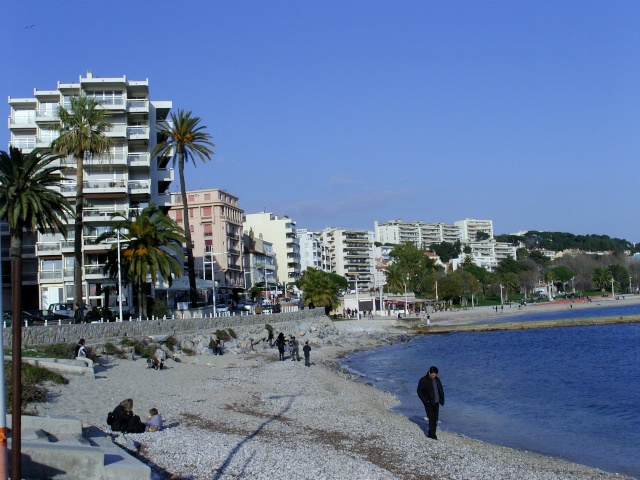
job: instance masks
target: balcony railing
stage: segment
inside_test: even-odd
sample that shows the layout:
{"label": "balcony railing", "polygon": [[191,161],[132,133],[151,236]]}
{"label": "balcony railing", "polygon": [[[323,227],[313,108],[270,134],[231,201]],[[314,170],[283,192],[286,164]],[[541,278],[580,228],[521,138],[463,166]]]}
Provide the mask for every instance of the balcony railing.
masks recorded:
{"label": "balcony railing", "polygon": [[102,190],[121,189],[126,189],[127,185],[127,181],[124,179],[115,179],[111,180],[88,180],[84,182],[84,188],[85,192],[89,190]]}
{"label": "balcony railing", "polygon": [[36,245],[36,255],[48,255],[61,254],[62,249],[61,246],[61,242],[37,242]]}
{"label": "balcony railing", "polygon": [[149,108],[149,104],[148,100],[140,99],[133,99],[127,101],[127,107],[128,111],[133,112],[146,112]]}
{"label": "balcony railing", "polygon": [[34,149],[36,146],[36,141],[35,137],[31,137],[29,138],[14,138],[11,143],[12,146],[19,149]]}
{"label": "balcony railing", "polygon": [[104,264],[99,264],[101,265],[85,265],[84,267],[85,275],[100,275],[100,276],[104,275]]}
{"label": "balcony railing", "polygon": [[149,128],[145,126],[128,126],[127,129],[127,137],[130,139],[149,139]]}
{"label": "balcony railing", "polygon": [[149,166],[149,153],[129,153],[127,157],[128,162],[129,166]]}
{"label": "balcony railing", "polygon": [[40,271],[39,276],[40,280],[61,280],[63,277],[63,271],[61,270],[56,270],[52,271]]}

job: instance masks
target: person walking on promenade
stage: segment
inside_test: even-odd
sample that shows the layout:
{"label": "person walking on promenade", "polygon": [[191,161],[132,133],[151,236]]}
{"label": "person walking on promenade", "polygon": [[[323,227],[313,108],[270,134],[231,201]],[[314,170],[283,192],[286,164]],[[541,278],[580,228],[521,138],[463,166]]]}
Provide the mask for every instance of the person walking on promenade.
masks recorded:
{"label": "person walking on promenade", "polygon": [[299,343],[294,336],[292,336],[290,341],[291,353],[291,361],[296,361],[294,360],[300,361],[299,350]]}
{"label": "person walking on promenade", "polygon": [[271,348],[273,348],[274,337],[273,330],[269,330],[268,335],[268,340],[270,349]]}
{"label": "person walking on promenade", "polygon": [[309,341],[306,341],[304,346],[303,348],[303,352],[305,360],[305,366],[311,367],[310,360],[310,354],[311,348],[309,344]]}
{"label": "person walking on promenade", "polygon": [[284,359],[284,354],[285,350],[286,342],[284,335],[281,331],[276,340],[276,345],[278,349],[279,353],[279,360],[283,361]]}
{"label": "person walking on promenade", "polygon": [[75,324],[80,324],[84,323],[84,314],[83,310],[80,306],[78,302],[75,305],[75,310],[73,316],[74,325]]}
{"label": "person walking on promenade", "polygon": [[436,431],[439,413],[439,406],[444,405],[445,399],[444,391],[440,380],[438,377],[438,368],[435,366],[431,366],[427,374],[420,379],[417,390],[417,394],[424,405],[429,425],[428,437],[437,441]]}

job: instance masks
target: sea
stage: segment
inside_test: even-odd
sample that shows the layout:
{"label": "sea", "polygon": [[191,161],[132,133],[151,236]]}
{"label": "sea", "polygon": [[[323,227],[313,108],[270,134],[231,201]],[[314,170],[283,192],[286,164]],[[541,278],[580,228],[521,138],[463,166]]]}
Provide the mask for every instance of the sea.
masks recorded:
{"label": "sea", "polygon": [[[361,380],[397,396],[399,404],[395,409],[425,430],[429,426],[422,418],[426,413],[416,394],[417,383],[432,365],[438,366],[445,393],[446,404],[441,408],[439,428],[484,441],[563,459],[640,479],[640,324],[616,324],[514,331],[466,332],[419,336],[408,342],[353,354],[341,360],[343,367],[357,374]],[[575,308],[560,312],[538,311],[517,316],[496,317],[493,321],[535,320],[640,314],[640,304],[611,307]]]}

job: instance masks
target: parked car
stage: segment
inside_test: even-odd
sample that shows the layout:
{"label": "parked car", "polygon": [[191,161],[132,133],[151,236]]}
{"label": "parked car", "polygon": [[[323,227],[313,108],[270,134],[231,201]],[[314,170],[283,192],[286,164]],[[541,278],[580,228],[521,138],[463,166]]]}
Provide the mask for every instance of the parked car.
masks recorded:
{"label": "parked car", "polygon": [[43,326],[46,320],[48,324],[49,323],[57,323],[61,320],[64,322],[69,321],[69,317],[51,312],[50,310],[29,310],[23,312],[23,321],[27,320],[30,325],[38,324]]}
{"label": "parked car", "polygon": [[236,309],[238,310],[247,311],[251,311],[254,306],[255,308],[256,302],[241,302],[237,304]]}
{"label": "parked car", "polygon": [[[59,315],[70,318],[72,318],[74,314],[74,302],[65,302],[63,303],[56,303],[50,304],[48,310],[54,314]],[[85,317],[88,311],[87,306],[83,304],[84,312]]]}
{"label": "parked car", "polygon": [[227,313],[230,311],[228,306],[225,304],[216,304],[215,308],[217,313]]}

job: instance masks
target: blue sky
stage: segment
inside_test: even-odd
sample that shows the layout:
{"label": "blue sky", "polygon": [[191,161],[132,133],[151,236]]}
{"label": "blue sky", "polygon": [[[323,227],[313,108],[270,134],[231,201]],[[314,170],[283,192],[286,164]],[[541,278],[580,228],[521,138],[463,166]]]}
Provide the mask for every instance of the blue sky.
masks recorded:
{"label": "blue sky", "polygon": [[[34,89],[55,89],[57,81],[74,82],[90,68],[95,76],[149,79],[152,100],[173,100],[174,109],[187,109],[202,118],[216,145],[213,161],[188,168],[187,188],[222,188],[240,197],[240,206],[248,213],[264,211],[292,217],[300,228],[320,229],[326,226],[373,229],[373,222],[395,219],[453,222],[468,217],[493,220],[496,234],[528,229],[604,234],[640,243],[640,229],[635,206],[640,144],[640,2],[549,1],[523,2],[339,1],[154,1],[65,2],[4,0],[2,7],[0,92],[6,97],[31,97]],[[9,131],[0,128],[0,148],[7,149]]]}

